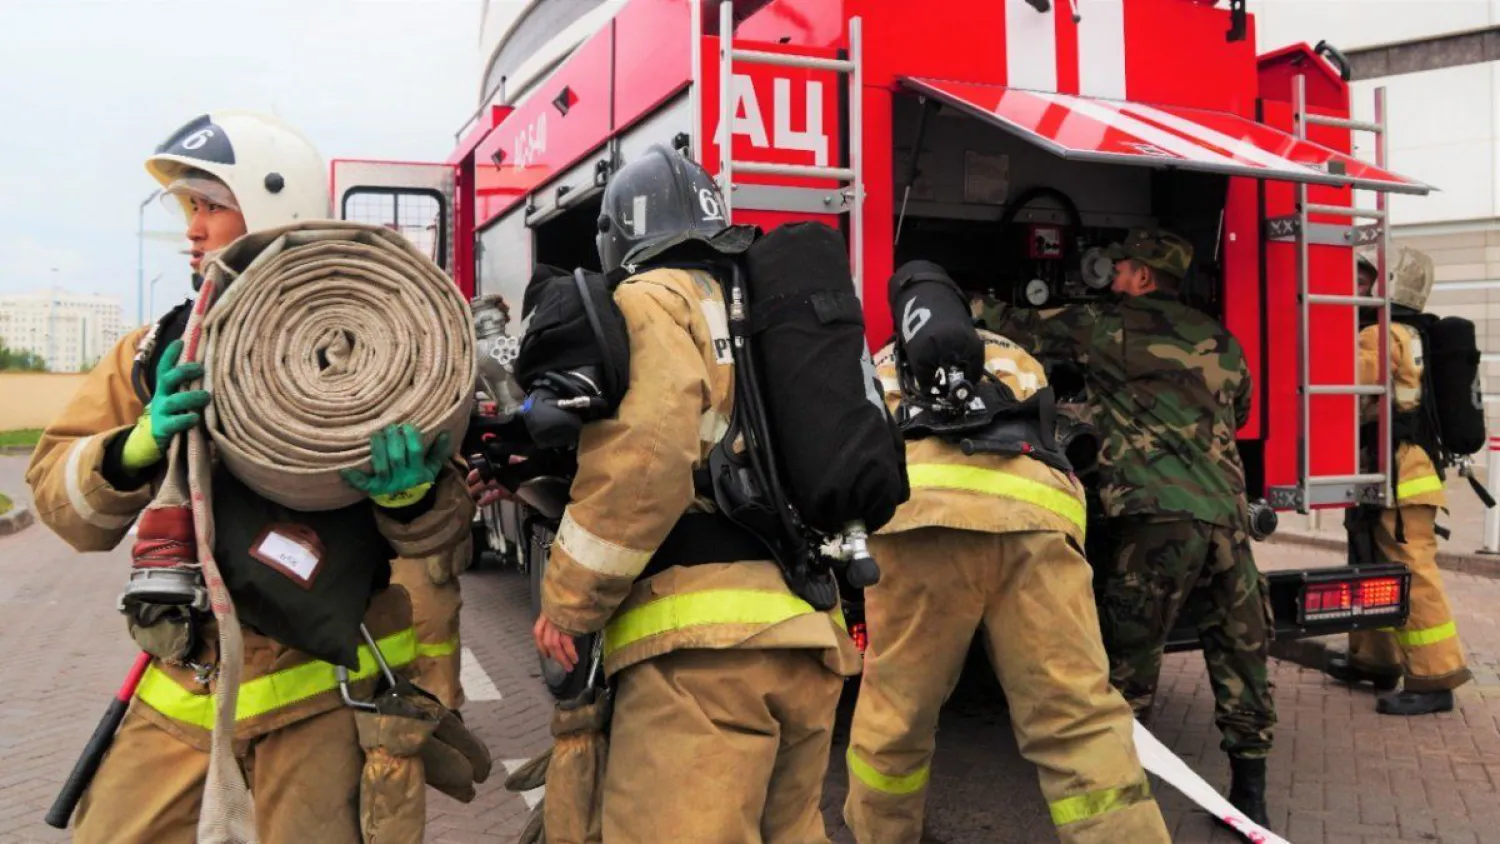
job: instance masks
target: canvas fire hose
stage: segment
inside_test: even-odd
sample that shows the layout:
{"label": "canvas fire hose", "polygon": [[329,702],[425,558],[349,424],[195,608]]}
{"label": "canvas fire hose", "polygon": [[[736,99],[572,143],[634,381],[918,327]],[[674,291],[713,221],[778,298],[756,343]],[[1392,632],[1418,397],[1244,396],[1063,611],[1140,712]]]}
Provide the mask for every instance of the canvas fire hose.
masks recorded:
{"label": "canvas fire hose", "polygon": [[219,631],[213,738],[197,840],[217,844],[251,844],[256,841],[253,804],[231,746],[243,662],[243,639],[232,599],[215,560],[210,451],[254,492],[294,510],[315,511],[350,506],[365,496],[342,482],[341,469],[369,469],[369,436],[389,423],[408,422],[419,429],[426,444],[443,431],[460,440],[474,399],[475,361],[473,329],[468,307],[447,275],[397,233],[376,226],[331,221],[313,221],[247,235],[210,260],[186,328],[181,360],[205,363],[204,387],[214,396],[204,423],[172,443],[162,490],[140,519],[136,560],[147,547],[158,566],[165,550],[180,574],[200,578]]}

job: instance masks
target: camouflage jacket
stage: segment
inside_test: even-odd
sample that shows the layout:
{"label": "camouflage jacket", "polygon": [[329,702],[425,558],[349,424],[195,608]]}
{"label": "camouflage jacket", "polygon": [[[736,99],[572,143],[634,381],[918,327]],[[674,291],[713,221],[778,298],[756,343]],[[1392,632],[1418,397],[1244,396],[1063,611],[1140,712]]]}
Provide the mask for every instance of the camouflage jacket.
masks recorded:
{"label": "camouflage jacket", "polygon": [[1038,311],[1022,311],[995,304],[981,314],[988,328],[1031,348],[1040,357],[1076,360],[1084,371],[1094,418],[1101,432],[1101,501],[1109,517],[1145,515],[1189,518],[1222,526],[1240,526],[1245,518],[1245,478],[1234,435],[1249,415],[1251,383],[1241,346],[1218,322],[1164,294],[1149,294],[1106,306],[1074,306]]}

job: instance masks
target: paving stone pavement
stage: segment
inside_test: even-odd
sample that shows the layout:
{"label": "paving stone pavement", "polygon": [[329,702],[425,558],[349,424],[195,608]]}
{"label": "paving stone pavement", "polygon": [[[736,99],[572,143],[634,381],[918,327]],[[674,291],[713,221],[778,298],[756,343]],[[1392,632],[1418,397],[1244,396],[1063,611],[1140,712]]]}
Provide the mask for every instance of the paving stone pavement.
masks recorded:
{"label": "paving stone pavement", "polygon": [[[1272,827],[1296,844],[1387,844],[1391,842],[1500,843],[1500,581],[1445,572],[1477,681],[1459,691],[1456,712],[1408,720],[1377,716],[1370,692],[1349,690],[1291,662],[1272,663],[1281,720],[1270,768]],[[76,555],[42,526],[0,540],[0,774],[0,843],[65,841],[66,834],[43,826],[41,818],[131,660],[132,648],[113,604],[128,567],[127,553]],[[502,789],[504,761],[522,760],[547,747],[549,706],[529,640],[530,613],[526,580],[516,572],[481,571],[464,575],[464,642],[501,697],[470,702],[464,715],[501,764],[473,804],[464,805],[429,791],[428,842],[514,842],[529,809],[525,800]],[[1054,840],[1032,770],[1017,755],[1003,704],[992,686],[970,677],[944,713],[929,802],[927,842],[957,844]],[[1213,703],[1200,654],[1168,656],[1153,730],[1208,781],[1223,790],[1229,776],[1212,721]],[[1157,782],[1155,789],[1176,841],[1193,844],[1235,841],[1168,787]],[[852,841],[838,817],[845,790],[843,752],[853,688],[846,696],[822,802],[835,841]],[[1256,548],[1263,568],[1337,565],[1336,551],[1269,542]],[[12,458],[0,457],[0,483],[20,476]]]}

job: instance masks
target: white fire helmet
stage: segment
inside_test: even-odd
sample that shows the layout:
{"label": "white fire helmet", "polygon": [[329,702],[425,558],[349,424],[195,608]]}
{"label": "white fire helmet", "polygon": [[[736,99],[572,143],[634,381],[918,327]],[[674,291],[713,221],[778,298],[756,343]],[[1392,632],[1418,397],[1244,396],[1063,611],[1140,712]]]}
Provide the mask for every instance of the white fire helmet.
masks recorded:
{"label": "white fire helmet", "polygon": [[1424,310],[1435,280],[1434,261],[1424,253],[1403,245],[1397,251],[1390,272],[1390,298],[1392,303],[1420,311]]}
{"label": "white fire helmet", "polygon": [[[146,161],[147,170],[182,207],[185,215],[190,215],[189,198],[195,196],[240,210],[249,231],[268,229],[298,221],[329,219],[328,169],[318,151],[304,135],[278,118],[253,112],[232,110],[201,115],[175,131]],[[210,179],[201,178],[205,173],[221,182],[233,195],[229,202]]]}

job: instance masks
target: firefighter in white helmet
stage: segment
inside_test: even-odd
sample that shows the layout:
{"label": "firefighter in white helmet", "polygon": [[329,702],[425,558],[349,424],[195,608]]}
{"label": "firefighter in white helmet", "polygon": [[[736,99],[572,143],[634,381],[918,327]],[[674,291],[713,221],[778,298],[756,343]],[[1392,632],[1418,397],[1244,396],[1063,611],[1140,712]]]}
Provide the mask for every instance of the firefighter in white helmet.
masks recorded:
{"label": "firefighter in white helmet", "polygon": [[[204,373],[200,363],[178,363],[188,308],[180,305],[155,326],[129,333],[95,368],[71,402],[43,433],[26,474],[41,520],[78,551],[106,551],[115,547],[155,495],[172,437],[198,424],[211,398],[206,391],[184,389]],[[209,762],[216,638],[207,612],[156,606],[150,618],[126,613],[135,643],[154,657],[137,690],[136,698],[76,813],[75,842],[189,842],[195,840]],[[367,763],[352,711],[342,703],[333,667],[245,626],[243,671],[234,738],[255,804],[261,842],[361,841],[361,775]],[[273,117],[232,111],[204,115],[179,128],[145,165],[173,206],[184,210],[195,281],[206,257],[251,231],[328,217],[326,165],[306,137]],[[360,545],[411,558],[412,569],[425,573],[438,560],[466,559],[471,505],[456,470],[444,466],[415,503],[402,507],[360,503],[339,521],[340,530],[363,531]],[[374,597],[358,612],[390,662],[409,673],[419,655],[438,651],[419,644],[413,629],[413,604],[404,589],[386,588],[374,573]],[[234,522],[219,517],[214,553],[222,568],[250,555],[248,549],[222,548]],[[420,811],[423,785],[418,781],[399,798]],[[215,473],[215,512],[227,499]],[[357,695],[369,696],[372,680],[355,683]],[[319,535],[331,549],[345,537]],[[386,560],[364,562],[376,573]]]}
{"label": "firefighter in white helmet", "polygon": [[[1394,389],[1394,507],[1352,509],[1346,519],[1351,547],[1362,562],[1378,560],[1403,563],[1411,569],[1410,615],[1404,625],[1393,630],[1357,631],[1349,635],[1349,654],[1330,658],[1326,673],[1347,684],[1370,682],[1378,691],[1391,692],[1377,700],[1377,712],[1393,715],[1417,715],[1452,710],[1453,690],[1471,679],[1437,563],[1437,513],[1447,502],[1437,461],[1444,450],[1428,414],[1419,412],[1438,398],[1424,393],[1424,368],[1440,364],[1427,359],[1420,327],[1433,324],[1421,318],[1435,277],[1431,258],[1415,250],[1401,247],[1390,276],[1392,321],[1389,331],[1389,363]],[[1366,385],[1379,382],[1379,325],[1366,325],[1359,335],[1359,380]],[[1376,465],[1373,455],[1379,433],[1374,423],[1377,404],[1368,400],[1362,439],[1368,471]],[[1358,267],[1360,295],[1383,294],[1373,289],[1379,269],[1362,256]]]}
{"label": "firefighter in white helmet", "polygon": [[[147,170],[164,186],[163,201],[169,208],[180,205],[186,219],[193,220],[196,201],[204,200],[238,210],[248,232],[300,221],[328,218],[327,168],[315,147],[300,131],[282,121],[256,113],[227,111],[201,117],[181,127],[146,163]],[[420,685],[455,710],[465,702],[460,680],[459,618],[461,599],[458,576],[471,560],[467,544],[453,553],[393,559],[391,581],[404,587],[410,596],[419,648],[413,669]],[[191,251],[195,290],[198,271],[205,249],[196,241]],[[212,226],[216,216],[208,213],[205,225]],[[225,241],[209,244],[209,250],[227,245]]]}

